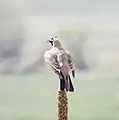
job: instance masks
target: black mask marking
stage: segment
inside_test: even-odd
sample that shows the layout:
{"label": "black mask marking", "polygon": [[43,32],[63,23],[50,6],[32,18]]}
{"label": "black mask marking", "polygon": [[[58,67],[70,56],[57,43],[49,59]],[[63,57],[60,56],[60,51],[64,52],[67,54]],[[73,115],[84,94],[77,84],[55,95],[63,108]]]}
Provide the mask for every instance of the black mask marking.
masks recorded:
{"label": "black mask marking", "polygon": [[49,39],[50,44],[53,46],[53,41],[50,41]]}

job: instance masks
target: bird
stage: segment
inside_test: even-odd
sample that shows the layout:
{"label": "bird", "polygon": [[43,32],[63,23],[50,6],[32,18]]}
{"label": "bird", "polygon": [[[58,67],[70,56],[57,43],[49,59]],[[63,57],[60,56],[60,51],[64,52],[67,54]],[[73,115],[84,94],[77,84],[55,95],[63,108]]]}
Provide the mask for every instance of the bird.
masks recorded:
{"label": "bird", "polygon": [[50,42],[51,48],[52,49],[47,50],[44,54],[44,58],[46,63],[51,67],[54,72],[55,73],[59,76],[60,82],[60,90],[62,91],[67,90],[65,91],[69,92],[67,91],[72,92],[74,91],[74,87],[70,76],[70,70],[71,70],[73,78],[75,78],[75,67],[74,62],[70,53],[68,52],[70,51],[68,51],[63,48],[61,43],[57,36],[53,37],[50,37],[52,38],[48,39],[49,44]]}

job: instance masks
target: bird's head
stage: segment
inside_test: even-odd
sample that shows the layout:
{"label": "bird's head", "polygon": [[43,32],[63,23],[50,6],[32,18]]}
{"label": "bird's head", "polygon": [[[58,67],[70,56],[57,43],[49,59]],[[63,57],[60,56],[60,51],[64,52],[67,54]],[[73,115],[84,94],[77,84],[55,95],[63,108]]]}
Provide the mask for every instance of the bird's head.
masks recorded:
{"label": "bird's head", "polygon": [[48,38],[48,42],[52,45],[50,46],[53,46],[53,38],[52,36],[49,40]]}
{"label": "bird's head", "polygon": [[51,37],[48,41],[51,45],[52,46],[59,48],[61,47],[61,45],[60,41],[56,35],[55,37]]}

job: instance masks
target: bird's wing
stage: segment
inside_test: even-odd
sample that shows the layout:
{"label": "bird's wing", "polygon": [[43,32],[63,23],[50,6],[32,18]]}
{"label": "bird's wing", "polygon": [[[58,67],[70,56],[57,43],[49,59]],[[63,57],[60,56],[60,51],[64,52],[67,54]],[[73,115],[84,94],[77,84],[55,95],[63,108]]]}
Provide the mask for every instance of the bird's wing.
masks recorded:
{"label": "bird's wing", "polygon": [[69,65],[71,69],[71,70],[75,70],[75,66],[74,61],[71,55],[68,51],[66,51],[68,58]]}
{"label": "bird's wing", "polygon": [[57,59],[57,55],[53,54],[51,53],[53,52],[47,51],[49,52],[45,52],[44,59],[45,57],[45,62],[51,67],[54,72],[58,74],[60,71],[60,66]]}
{"label": "bird's wing", "polygon": [[74,61],[70,53],[68,52],[70,51],[66,51],[68,58],[69,65],[71,70],[72,70],[72,76],[75,77],[75,66]]}

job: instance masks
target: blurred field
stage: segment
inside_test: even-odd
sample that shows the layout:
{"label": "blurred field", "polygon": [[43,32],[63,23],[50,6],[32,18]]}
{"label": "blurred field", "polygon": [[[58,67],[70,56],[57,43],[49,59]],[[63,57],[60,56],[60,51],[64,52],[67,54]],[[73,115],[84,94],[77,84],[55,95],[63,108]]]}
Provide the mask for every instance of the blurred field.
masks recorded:
{"label": "blurred field", "polygon": [[[46,40],[55,35],[60,38],[64,46],[66,46],[67,50],[71,50],[72,56],[74,53],[74,61],[79,61],[76,63],[82,63],[87,65],[84,70],[79,72],[74,83],[76,87],[76,92],[69,94],[69,120],[119,120],[119,50],[119,2],[116,0],[73,0],[60,1],[48,0],[1,0],[0,3],[0,120],[56,120],[57,108],[57,101],[58,79],[52,74],[41,69],[46,67],[43,63],[44,59],[43,56],[43,52],[49,47]],[[7,75],[10,73],[15,74],[13,75]],[[41,74],[37,74],[39,70]]]}
{"label": "blurred field", "polygon": [[[32,75],[16,76],[1,76],[0,79],[0,120],[56,120],[57,106],[57,95],[58,81],[54,75],[50,74],[30,74]],[[76,90],[73,94],[69,94],[69,120],[119,120],[119,102],[118,104],[119,98],[119,77],[115,78],[112,77],[103,79],[96,77],[96,79],[85,80],[81,79],[79,74],[74,82],[76,86]]]}

